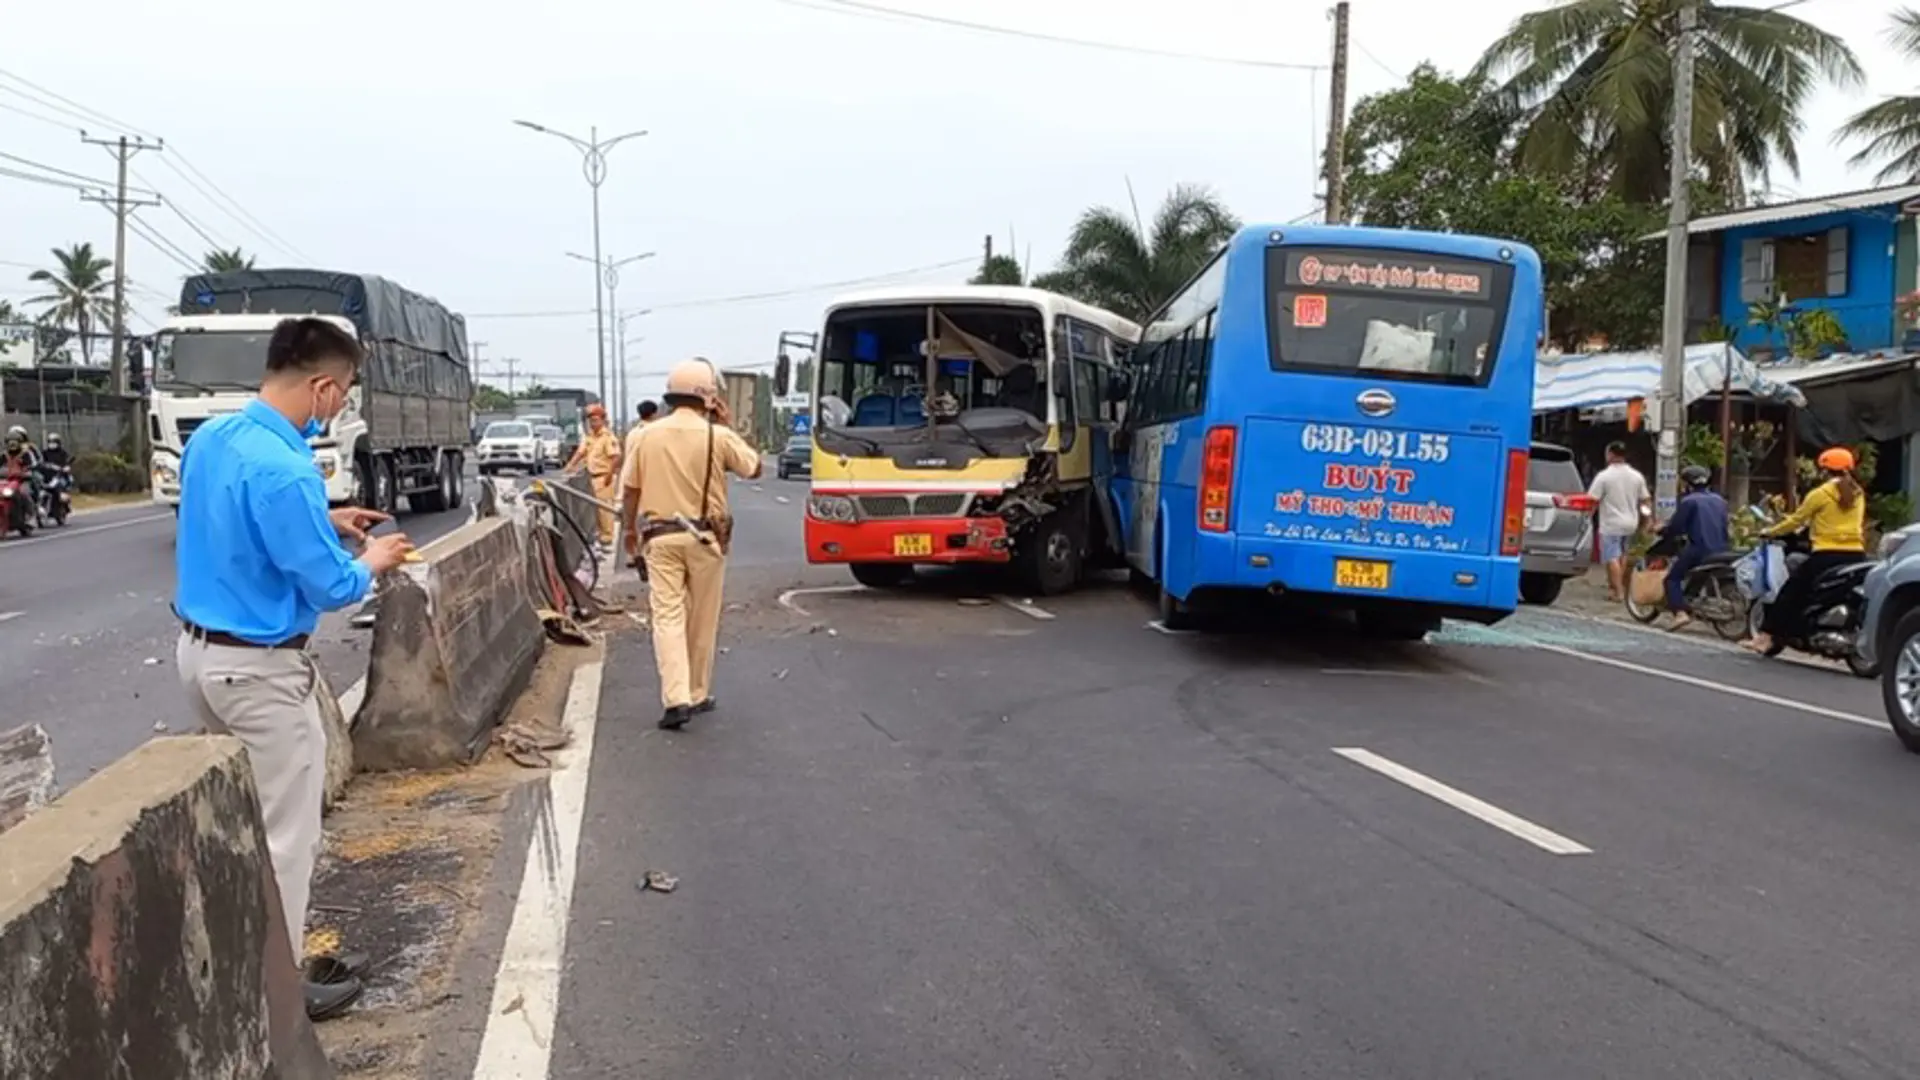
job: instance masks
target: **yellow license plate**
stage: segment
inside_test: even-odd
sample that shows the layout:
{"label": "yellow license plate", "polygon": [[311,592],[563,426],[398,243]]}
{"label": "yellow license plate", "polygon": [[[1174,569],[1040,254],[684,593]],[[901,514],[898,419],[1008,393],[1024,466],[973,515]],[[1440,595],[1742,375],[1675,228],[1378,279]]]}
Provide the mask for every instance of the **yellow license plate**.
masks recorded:
{"label": "yellow license plate", "polygon": [[1334,583],[1337,588],[1380,591],[1388,589],[1390,580],[1390,563],[1373,561],[1337,559],[1335,565]]}
{"label": "yellow license plate", "polygon": [[904,534],[893,537],[893,554],[898,557],[909,557],[930,556],[933,552],[933,537],[929,534]]}

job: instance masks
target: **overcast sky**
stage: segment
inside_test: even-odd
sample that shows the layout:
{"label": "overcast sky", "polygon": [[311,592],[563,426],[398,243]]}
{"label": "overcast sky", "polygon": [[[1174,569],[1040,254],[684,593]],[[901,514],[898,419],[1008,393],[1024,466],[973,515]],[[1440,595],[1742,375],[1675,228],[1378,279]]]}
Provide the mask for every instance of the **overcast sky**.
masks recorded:
{"label": "overcast sky", "polygon": [[[1245,220],[1292,220],[1315,207],[1314,157],[1325,130],[1328,73],[1259,65],[1326,65],[1331,31],[1322,0],[1183,0],[1179,4],[1070,0],[873,0],[895,8],[1048,34],[1249,61],[1238,63],[1159,58],[848,12],[828,0],[704,0],[685,4],[557,1],[537,7],[353,0],[317,5],[204,0],[187,8],[129,0],[79,5],[15,4],[7,15],[8,39],[41,43],[0,57],[0,152],[99,179],[112,176],[106,151],[79,143],[68,108],[6,75],[19,76],[169,146],[135,158],[136,185],[159,190],[169,207],[139,211],[141,224],[196,262],[212,240],[257,254],[259,263],[383,274],[467,314],[490,382],[506,356],[550,384],[594,385],[593,268],[562,253],[591,253],[590,201],[577,150],[511,124],[522,118],[578,134],[649,130],[613,151],[601,201],[606,255],[659,254],[622,271],[619,307],[654,310],[629,324],[636,395],[658,391],[657,371],[698,352],[727,365],[768,360],[780,330],[813,328],[836,283],[893,274],[888,283],[965,279],[987,235],[1042,270],[1051,265],[1076,214],[1093,202],[1125,206],[1129,178],[1144,207],[1178,181],[1210,183]],[[1517,15],[1547,0],[1354,0],[1351,100],[1391,87],[1418,61],[1462,69]],[[1831,130],[1870,99],[1913,88],[1882,34],[1888,5],[1867,0],[1800,0],[1795,13],[1847,38],[1870,73],[1864,94],[1821,93],[1806,114],[1802,177],[1781,186],[1809,196],[1869,185],[1828,142]],[[0,176],[0,297],[23,300],[49,248],[86,240],[111,253],[111,217],[70,190]],[[147,239],[134,237],[127,261],[143,329],[177,296],[181,266]],[[90,134],[121,133],[94,114]]]}

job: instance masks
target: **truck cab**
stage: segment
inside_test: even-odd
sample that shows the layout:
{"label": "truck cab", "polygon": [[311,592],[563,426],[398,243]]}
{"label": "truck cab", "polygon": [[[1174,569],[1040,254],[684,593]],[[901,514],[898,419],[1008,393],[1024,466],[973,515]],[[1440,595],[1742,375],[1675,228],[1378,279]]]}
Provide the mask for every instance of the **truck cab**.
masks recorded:
{"label": "truck cab", "polygon": [[[169,316],[155,336],[152,386],[150,394],[149,435],[152,446],[151,473],[153,502],[177,508],[180,500],[180,468],[185,445],[195,429],[211,418],[240,410],[252,399],[262,380],[268,340],[285,315],[213,315]],[[346,408],[310,443],[331,504],[355,502],[357,480],[349,457],[339,448],[354,446],[367,427],[360,413],[361,394],[358,386],[349,392]],[[351,322],[339,316],[321,316],[350,334],[357,333]]]}

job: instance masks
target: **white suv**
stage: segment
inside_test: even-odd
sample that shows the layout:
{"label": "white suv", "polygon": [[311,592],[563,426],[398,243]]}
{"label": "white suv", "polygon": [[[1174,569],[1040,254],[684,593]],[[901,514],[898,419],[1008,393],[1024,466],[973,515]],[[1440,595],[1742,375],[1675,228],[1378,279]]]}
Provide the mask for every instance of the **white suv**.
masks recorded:
{"label": "white suv", "polygon": [[537,475],[544,470],[542,446],[533,426],[527,423],[502,421],[489,424],[483,433],[476,450],[478,469],[483,474],[490,474],[503,469],[514,469]]}

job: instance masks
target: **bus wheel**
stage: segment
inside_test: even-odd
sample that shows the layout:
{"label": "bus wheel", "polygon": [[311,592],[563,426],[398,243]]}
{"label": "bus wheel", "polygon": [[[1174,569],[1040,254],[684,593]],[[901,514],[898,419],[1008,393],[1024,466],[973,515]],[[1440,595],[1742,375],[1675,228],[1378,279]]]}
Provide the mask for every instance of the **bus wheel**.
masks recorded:
{"label": "bus wheel", "polygon": [[898,588],[910,582],[914,576],[913,564],[885,563],[850,563],[849,567],[852,575],[858,583],[869,588],[880,589]]}
{"label": "bus wheel", "polygon": [[1030,589],[1040,596],[1056,595],[1071,590],[1078,582],[1081,575],[1082,542],[1078,531],[1074,526],[1075,516],[1065,511],[1056,511],[1041,520],[1020,546],[1021,575]]}
{"label": "bus wheel", "polygon": [[1193,610],[1189,603],[1181,601],[1167,591],[1164,583],[1160,583],[1157,588],[1159,624],[1167,630],[1184,630],[1193,628],[1195,621]]}

